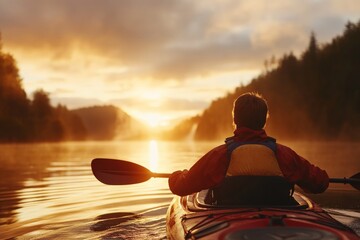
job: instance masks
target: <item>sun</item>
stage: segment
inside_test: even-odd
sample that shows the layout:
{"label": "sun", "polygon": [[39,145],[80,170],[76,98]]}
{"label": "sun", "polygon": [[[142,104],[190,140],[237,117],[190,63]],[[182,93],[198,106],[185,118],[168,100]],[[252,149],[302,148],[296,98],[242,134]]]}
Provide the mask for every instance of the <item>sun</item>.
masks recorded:
{"label": "sun", "polygon": [[160,112],[144,112],[140,115],[138,115],[138,119],[142,122],[147,126],[152,129],[157,129],[161,128],[161,129],[169,127],[169,116],[163,112],[159,111]]}
{"label": "sun", "polygon": [[149,113],[147,114],[146,115],[144,119],[143,117],[143,119],[148,126],[152,128],[155,128],[160,126],[162,121],[161,115],[160,117],[159,114],[153,113]]}
{"label": "sun", "polygon": [[137,94],[138,97],[135,105],[133,105],[133,109],[128,109],[135,114],[133,115],[146,125],[151,128],[156,128],[163,127],[166,123],[166,116],[164,106],[164,93],[158,89],[156,90],[142,89],[138,89]]}
{"label": "sun", "polygon": [[168,113],[164,110],[160,108],[156,109],[150,109],[149,105],[144,104],[140,105],[134,106],[130,108],[122,108],[133,117],[146,126],[150,128],[159,128],[166,127],[169,123],[169,118],[172,115]]}
{"label": "sun", "polygon": [[130,104],[125,105],[120,107],[126,112],[151,130],[157,130],[168,129],[172,127],[170,124],[172,124],[174,119],[173,106],[169,107],[169,103],[167,100],[169,97],[165,90],[158,89],[138,88],[133,94],[136,98],[134,97]]}

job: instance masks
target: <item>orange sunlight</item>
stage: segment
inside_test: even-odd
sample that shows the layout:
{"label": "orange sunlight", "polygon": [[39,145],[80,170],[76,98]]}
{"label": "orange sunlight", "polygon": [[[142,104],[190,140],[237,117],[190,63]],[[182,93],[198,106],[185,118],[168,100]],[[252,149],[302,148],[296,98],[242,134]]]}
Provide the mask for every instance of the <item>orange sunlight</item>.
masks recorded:
{"label": "orange sunlight", "polygon": [[163,128],[169,126],[169,115],[164,108],[165,102],[163,94],[160,90],[151,90],[142,88],[137,90],[134,95],[138,96],[136,105],[134,102],[133,107],[123,108],[131,115],[136,118],[147,126],[151,128]]}
{"label": "orange sunlight", "polygon": [[149,143],[149,156],[150,166],[150,170],[154,172],[158,170],[158,162],[159,158],[158,149],[158,144],[156,140],[150,140]]}
{"label": "orange sunlight", "polygon": [[149,114],[144,114],[144,118],[142,118],[142,121],[146,123],[149,127],[154,128],[162,126],[166,124],[162,118],[161,114],[159,113],[147,113]]}

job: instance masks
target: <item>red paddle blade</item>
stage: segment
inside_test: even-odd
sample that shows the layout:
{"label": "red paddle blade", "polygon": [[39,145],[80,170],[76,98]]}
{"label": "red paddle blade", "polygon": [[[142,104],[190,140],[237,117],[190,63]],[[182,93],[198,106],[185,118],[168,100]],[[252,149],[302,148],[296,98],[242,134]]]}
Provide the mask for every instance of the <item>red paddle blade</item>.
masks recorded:
{"label": "red paddle blade", "polygon": [[144,182],[148,180],[152,177],[152,172],[146,168],[137,164],[126,161],[111,159],[97,158],[93,159],[91,165],[94,176],[101,182],[105,184],[112,185],[122,185],[139,183]]}

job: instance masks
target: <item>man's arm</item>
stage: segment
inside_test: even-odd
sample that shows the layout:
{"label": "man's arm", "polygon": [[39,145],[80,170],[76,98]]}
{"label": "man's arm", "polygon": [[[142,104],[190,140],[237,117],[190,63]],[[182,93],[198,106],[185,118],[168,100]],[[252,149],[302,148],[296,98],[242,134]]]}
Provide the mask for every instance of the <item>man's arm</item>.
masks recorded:
{"label": "man's arm", "polygon": [[329,179],[328,175],[325,170],[323,170],[316,166],[297,154],[296,152],[289,148],[283,145],[277,144],[277,156],[280,168],[283,173],[285,178],[290,182],[296,184],[302,188],[306,192],[315,193],[319,193],[324,192],[327,188],[329,184]]}
{"label": "man's arm", "polygon": [[226,173],[227,167],[228,166],[226,154],[226,145],[222,145],[213,149],[206,154],[195,163],[190,169],[191,170],[175,171],[169,178],[169,186],[171,191],[176,195],[183,196],[216,186],[218,184],[222,181]]}

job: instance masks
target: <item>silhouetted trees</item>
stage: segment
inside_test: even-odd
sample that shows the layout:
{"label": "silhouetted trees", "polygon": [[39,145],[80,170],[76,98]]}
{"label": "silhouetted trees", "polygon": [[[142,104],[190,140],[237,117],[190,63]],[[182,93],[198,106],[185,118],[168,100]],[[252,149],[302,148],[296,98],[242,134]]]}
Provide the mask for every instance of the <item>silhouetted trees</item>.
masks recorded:
{"label": "silhouetted trees", "polygon": [[28,114],[29,106],[29,102],[26,96],[26,94],[21,85],[21,79],[19,75],[19,72],[14,59],[10,54],[3,53],[1,48],[2,44],[0,38],[0,140],[10,141],[27,138],[27,130],[26,117]]}
{"label": "silhouetted trees", "polygon": [[270,111],[270,117],[267,127],[267,132],[281,138],[294,139],[360,139],[360,26],[360,21],[356,24],[352,23],[347,24],[343,34],[333,39],[331,43],[319,46],[314,33],[311,34],[308,47],[298,59],[293,53],[286,54],[278,60],[276,68],[269,68],[269,61],[265,64],[266,71],[246,86],[240,86],[234,92],[214,101],[209,108],[205,110],[199,121],[195,139],[205,140],[223,138],[232,134],[232,120],[231,113],[233,100],[241,94],[248,91],[255,91],[260,93],[268,100]]}
{"label": "silhouetted trees", "polygon": [[34,92],[32,100],[28,99],[26,94],[22,87],[22,80],[19,75],[19,71],[15,59],[9,54],[3,52],[1,46],[1,38],[0,40],[0,142],[38,141],[82,140],[86,138],[86,131],[79,117],[62,106],[55,108],[51,106],[48,94],[42,90]]}

